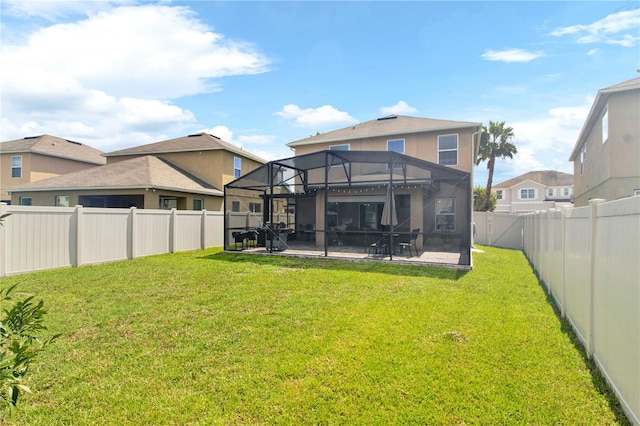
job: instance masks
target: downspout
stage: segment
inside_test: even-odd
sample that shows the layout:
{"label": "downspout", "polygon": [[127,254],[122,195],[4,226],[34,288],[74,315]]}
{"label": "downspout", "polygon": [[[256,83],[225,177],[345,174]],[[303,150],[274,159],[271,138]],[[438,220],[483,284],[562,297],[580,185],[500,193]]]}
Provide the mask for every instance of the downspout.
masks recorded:
{"label": "downspout", "polygon": [[223,191],[223,228],[224,232],[223,239],[223,251],[224,249],[225,251],[228,246],[228,227],[227,208],[226,210],[227,202],[227,188],[224,184]]}
{"label": "downspout", "polygon": [[328,204],[328,180],[329,168],[328,163],[329,153],[325,150],[325,176],[324,180],[325,185],[324,196],[324,243],[325,257],[328,257],[328,231],[327,227],[328,221],[328,210],[327,212]]}
{"label": "downspout", "polygon": [[[478,131],[472,133],[472,163],[469,188],[469,205],[468,212],[470,220],[468,234],[469,232],[469,243],[468,252],[470,266],[473,267],[471,251],[474,243],[474,221],[473,216],[474,208],[473,210],[474,202],[473,198],[474,178],[474,169],[480,148],[482,127],[480,126]],[[476,147],[475,141],[477,141],[477,150]]]}
{"label": "downspout", "polygon": [[[395,161],[396,157],[395,154],[392,154],[391,166],[389,170],[389,189],[391,196],[390,203],[391,217],[393,217],[393,212],[396,208],[395,203],[395,195],[393,189],[393,172],[395,165]],[[391,262],[393,259],[393,238],[394,226],[392,219],[390,223],[389,234],[389,246],[388,248]]]}

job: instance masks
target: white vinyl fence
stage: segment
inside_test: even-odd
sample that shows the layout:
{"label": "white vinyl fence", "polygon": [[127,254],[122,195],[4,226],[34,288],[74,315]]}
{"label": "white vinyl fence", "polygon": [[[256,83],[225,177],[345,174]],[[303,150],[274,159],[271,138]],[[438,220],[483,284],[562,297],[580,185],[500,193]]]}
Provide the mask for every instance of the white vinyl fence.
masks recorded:
{"label": "white vinyl fence", "polygon": [[523,221],[521,216],[503,213],[481,212],[473,211],[473,217],[474,229],[475,233],[474,238],[474,242],[478,244],[519,250],[523,250]]}
{"label": "white vinyl fence", "polygon": [[223,232],[224,216],[221,212],[164,210],[95,208],[85,208],[79,206],[68,208],[54,207],[17,206],[0,203],[0,215],[10,213],[0,230],[0,276],[54,268],[75,266],[127,259],[156,254],[190,250],[223,245]]}
{"label": "white vinyl fence", "polygon": [[529,260],[560,309],[562,316],[568,319],[588,352],[608,380],[618,397],[629,419],[636,425],[640,425],[640,195],[615,201],[591,200],[589,206],[577,208],[565,207],[561,210],[552,210],[523,215],[524,251]]}

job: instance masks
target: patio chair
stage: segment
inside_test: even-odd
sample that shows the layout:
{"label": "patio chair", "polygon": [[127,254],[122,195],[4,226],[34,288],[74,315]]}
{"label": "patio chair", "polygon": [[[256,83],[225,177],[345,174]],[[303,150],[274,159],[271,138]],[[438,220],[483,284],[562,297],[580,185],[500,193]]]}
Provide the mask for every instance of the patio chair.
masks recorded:
{"label": "patio chair", "polygon": [[257,247],[258,233],[257,231],[253,230],[252,230],[245,233],[246,235],[246,247],[248,248],[252,247],[253,248]]}
{"label": "patio chair", "polygon": [[232,232],[232,236],[234,239],[235,246],[235,250],[239,249],[238,248],[238,244],[239,242],[241,246],[241,250],[245,248],[245,244],[246,234],[245,232],[235,231],[237,232]]}
{"label": "patio chair", "polygon": [[383,242],[376,239],[375,235],[370,233],[371,229],[366,226],[363,228],[365,237],[365,242],[364,251],[369,255],[374,254],[376,255],[384,252],[385,247]]}
{"label": "patio chair", "polygon": [[415,247],[416,256],[418,255],[418,251],[416,243],[417,238],[420,232],[419,228],[412,230],[409,237],[409,241],[407,242],[399,242],[397,247],[401,248],[402,252],[402,253],[406,253],[407,247],[409,251],[409,257],[413,256],[412,249],[412,245],[414,249]]}

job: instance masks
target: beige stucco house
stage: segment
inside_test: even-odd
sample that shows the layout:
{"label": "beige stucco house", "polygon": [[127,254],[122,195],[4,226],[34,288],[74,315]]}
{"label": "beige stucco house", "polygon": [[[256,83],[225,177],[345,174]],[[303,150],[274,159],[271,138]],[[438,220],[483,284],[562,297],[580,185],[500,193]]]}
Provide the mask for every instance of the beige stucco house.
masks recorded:
{"label": "beige stucco house", "polygon": [[223,205],[223,192],[224,184],[264,164],[264,160],[244,150],[207,133],[200,133],[116,151],[104,155],[108,164],[17,187],[12,192],[12,202],[18,203],[27,197],[33,205],[82,205],[86,207],[133,207],[151,209],[165,209],[222,211]]}
{"label": "beige stucco house", "polygon": [[[11,203],[12,199],[10,192],[15,187],[72,172],[89,169],[107,163],[101,151],[81,143],[44,134],[40,136],[27,137],[0,143],[0,202]],[[16,199],[13,204],[18,204],[20,200]],[[30,200],[24,199],[25,204]]]}
{"label": "beige stucco house", "polygon": [[544,171],[532,171],[500,183],[492,187],[492,192],[496,194],[497,202],[495,212],[515,214],[558,208],[564,205],[571,205],[571,199],[573,188],[573,175],[553,170]]}
{"label": "beige stucco house", "polygon": [[576,206],[586,206],[590,199],[598,198],[612,200],[640,194],[640,78],[635,78],[600,90],[597,95],[569,159],[574,163],[574,201]]}
{"label": "beige stucco house", "polygon": [[482,129],[482,123],[434,119],[395,115],[391,115],[344,128],[288,143],[287,146],[294,149],[296,156],[324,150],[381,151],[393,151],[427,161],[471,173],[479,148],[479,139]]}

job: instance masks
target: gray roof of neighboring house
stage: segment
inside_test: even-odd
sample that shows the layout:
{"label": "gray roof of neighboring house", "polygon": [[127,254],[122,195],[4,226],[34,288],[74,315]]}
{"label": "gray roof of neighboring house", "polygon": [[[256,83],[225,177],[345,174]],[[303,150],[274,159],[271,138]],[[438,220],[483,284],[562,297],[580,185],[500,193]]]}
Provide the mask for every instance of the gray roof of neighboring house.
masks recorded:
{"label": "gray roof of neighboring house", "polygon": [[14,187],[9,191],[14,192],[64,190],[128,189],[160,189],[210,195],[223,196],[223,192],[166,161],[150,155],[146,155],[119,162],[70,173]]}
{"label": "gray roof of neighboring house", "polygon": [[578,138],[570,156],[568,161],[573,161],[579,153],[586,138],[595,122],[594,116],[600,113],[606,104],[610,94],[633,90],[640,90],[640,76],[608,87],[603,89],[599,90],[591,108]]}
{"label": "gray roof of neighboring house", "polygon": [[196,151],[221,150],[226,150],[264,164],[265,160],[246,151],[213,135],[205,133],[199,133],[190,135],[153,143],[137,146],[107,153],[105,157],[117,156],[140,155],[183,152]]}
{"label": "gray roof of neighboring house", "polygon": [[395,115],[391,116],[383,117],[354,125],[341,129],[313,136],[303,139],[291,142],[285,145],[292,147],[320,143],[346,141],[350,140],[371,137],[398,135],[414,133],[457,129],[475,127],[481,127],[482,123],[456,121]]}
{"label": "gray roof of neighboring house", "polygon": [[102,165],[106,163],[106,159],[102,156],[103,152],[84,144],[77,142],[45,134],[45,135],[36,136],[2,142],[0,144],[0,153],[9,154],[31,153],[94,164],[98,165]]}
{"label": "gray roof of neighboring house", "polygon": [[530,180],[541,184],[548,187],[559,186],[572,186],[574,181],[572,174],[562,172],[553,170],[546,170],[544,171],[532,171],[493,186],[494,189],[510,188],[526,180]]}

